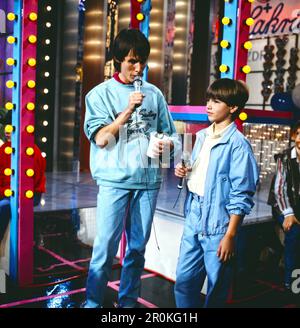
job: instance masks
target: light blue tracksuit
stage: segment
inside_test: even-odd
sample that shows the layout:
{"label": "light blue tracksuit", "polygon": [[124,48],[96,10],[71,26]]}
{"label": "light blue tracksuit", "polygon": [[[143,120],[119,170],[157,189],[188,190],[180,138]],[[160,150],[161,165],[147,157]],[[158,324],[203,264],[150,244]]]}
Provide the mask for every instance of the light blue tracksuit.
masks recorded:
{"label": "light blue tracksuit", "polygon": [[111,270],[113,259],[116,254],[123,229],[125,228],[127,243],[127,247],[122,270],[118,302],[120,307],[134,307],[140,292],[140,278],[144,265],[144,254],[146,245],[150,235],[152,221],[158,193],[162,178],[159,166],[157,161],[151,162],[146,155],[149,134],[154,131],[169,135],[173,135],[172,140],[176,149],[180,148],[179,140],[172,120],[162,93],[152,84],[143,81],[142,91],[145,96],[141,107],[137,109],[127,123],[120,132],[119,138],[110,142],[103,150],[94,143],[94,136],[99,129],[112,123],[123,110],[127,107],[130,93],[134,91],[134,86],[122,84],[112,78],[91,90],[86,97],[86,112],[84,130],[91,142],[90,165],[92,175],[99,186],[99,191],[97,205],[97,233],[94,244],[87,282],[87,298],[86,307],[102,307],[104,294]]}
{"label": "light blue tracksuit", "polygon": [[[219,307],[225,304],[231,280],[232,266],[231,262],[224,264],[220,261],[217,255],[217,251],[219,244],[227,230],[229,223],[230,215],[234,214],[243,216],[249,214],[254,204],[253,198],[258,180],[258,170],[256,161],[250,145],[243,135],[237,129],[234,123],[225,133],[222,138],[211,150],[205,185],[205,193],[203,197],[189,192],[186,202],[186,221],[181,244],[176,276],[175,293],[177,307],[199,307],[201,303],[200,294],[206,274],[208,278],[208,289],[205,303],[205,307]],[[196,160],[206,137],[206,128],[198,133],[192,156],[192,163]]]}

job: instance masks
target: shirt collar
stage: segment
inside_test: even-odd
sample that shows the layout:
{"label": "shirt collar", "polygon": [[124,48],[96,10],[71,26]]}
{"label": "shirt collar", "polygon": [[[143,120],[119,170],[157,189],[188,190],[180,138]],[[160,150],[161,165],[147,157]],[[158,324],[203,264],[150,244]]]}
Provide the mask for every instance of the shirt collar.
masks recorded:
{"label": "shirt collar", "polygon": [[296,147],[293,147],[291,151],[291,159],[296,159],[297,162],[300,163],[299,158],[298,160],[297,154]]}
{"label": "shirt collar", "polygon": [[221,138],[225,133],[234,123],[233,121],[232,123],[231,123],[222,130],[217,133],[214,132],[215,127],[215,123],[211,124],[208,128],[207,130],[207,134],[210,138],[214,139]]}

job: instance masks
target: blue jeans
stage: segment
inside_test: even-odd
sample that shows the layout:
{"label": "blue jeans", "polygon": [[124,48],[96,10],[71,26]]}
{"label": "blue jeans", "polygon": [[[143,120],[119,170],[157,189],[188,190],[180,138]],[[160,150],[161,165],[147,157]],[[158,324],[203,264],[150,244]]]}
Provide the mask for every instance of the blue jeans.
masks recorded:
{"label": "blue jeans", "polygon": [[11,214],[10,207],[10,199],[8,198],[4,198],[0,200],[0,242],[1,242],[3,238],[7,227],[10,219]]}
{"label": "blue jeans", "polygon": [[113,259],[117,252],[123,229],[125,227],[127,246],[123,264],[119,292],[118,303],[120,307],[134,307],[140,294],[141,281],[140,277],[144,268],[144,264],[145,260],[144,256],[146,245],[150,236],[152,221],[159,189],[149,190],[130,190],[111,187],[100,186],[97,201],[97,232],[93,247],[92,258],[90,264],[86,290],[86,308],[98,308],[103,306],[104,295],[109,277],[112,267]]}
{"label": "blue jeans", "polygon": [[[284,278],[284,282],[286,287],[290,287],[292,280],[292,273],[294,269],[300,269],[300,225],[296,224],[295,223],[289,231],[285,232],[284,247],[285,245],[284,252],[284,259],[285,265]],[[278,222],[282,225],[284,220],[284,216],[282,215],[277,218]]]}
{"label": "blue jeans", "polygon": [[191,209],[186,218],[184,230],[181,242],[179,259],[177,265],[175,289],[174,289],[177,308],[197,308],[201,306],[201,290],[207,274],[208,281],[208,287],[204,307],[221,307],[225,305],[231,283],[233,268],[232,262],[222,263],[217,256],[217,250],[224,234],[212,235],[203,235],[200,233],[201,215],[201,210],[203,199],[199,196],[194,196],[191,205]]}

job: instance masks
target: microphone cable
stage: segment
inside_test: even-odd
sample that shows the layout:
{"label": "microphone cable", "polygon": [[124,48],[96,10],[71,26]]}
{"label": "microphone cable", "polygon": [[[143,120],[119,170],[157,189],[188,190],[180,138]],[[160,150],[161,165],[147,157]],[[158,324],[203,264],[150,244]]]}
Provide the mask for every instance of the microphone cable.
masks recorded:
{"label": "microphone cable", "polygon": [[[138,130],[137,136],[139,148],[140,156],[144,170],[146,181],[146,188],[147,196],[151,213],[152,217],[152,223],[154,234],[155,241],[158,251],[160,251],[160,249],[157,236],[156,229],[154,221],[154,210],[151,201],[149,193],[149,181],[147,169],[143,160],[143,156],[141,144],[140,139],[141,135],[142,137],[146,136],[147,140],[148,138],[147,136],[142,134],[141,131]],[[136,109],[135,117],[136,123],[136,127],[138,127],[138,115],[141,119],[141,116],[137,114],[138,109],[140,106],[137,108]],[[144,133],[146,132],[145,130]],[[148,164],[147,167],[149,166]]]}

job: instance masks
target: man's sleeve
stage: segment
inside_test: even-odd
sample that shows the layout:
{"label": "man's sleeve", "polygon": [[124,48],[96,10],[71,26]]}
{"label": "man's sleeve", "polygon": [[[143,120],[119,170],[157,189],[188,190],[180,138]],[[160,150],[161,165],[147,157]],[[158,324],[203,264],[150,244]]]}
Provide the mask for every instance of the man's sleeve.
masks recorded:
{"label": "man's sleeve", "polygon": [[171,153],[170,156],[176,160],[174,161],[178,161],[178,157],[180,159],[181,152],[182,148],[182,144],[181,139],[179,134],[177,134],[175,126],[173,120],[169,111],[168,106],[162,94],[160,92],[158,104],[159,105],[158,112],[159,110],[158,131],[167,134],[170,138],[173,143],[174,148],[173,149]]}
{"label": "man's sleeve", "polygon": [[280,210],[282,212],[284,216],[292,215],[295,213],[294,212],[290,203],[289,200],[287,192],[287,173],[281,157],[279,155],[276,162],[276,175],[274,187],[274,192],[277,203]]}
{"label": "man's sleeve", "polygon": [[86,108],[85,118],[84,125],[84,131],[88,139],[92,142],[94,142],[94,138],[97,132],[102,128],[112,123],[113,119],[109,113],[105,104],[102,98],[96,91],[92,91],[87,95],[85,100]]}

